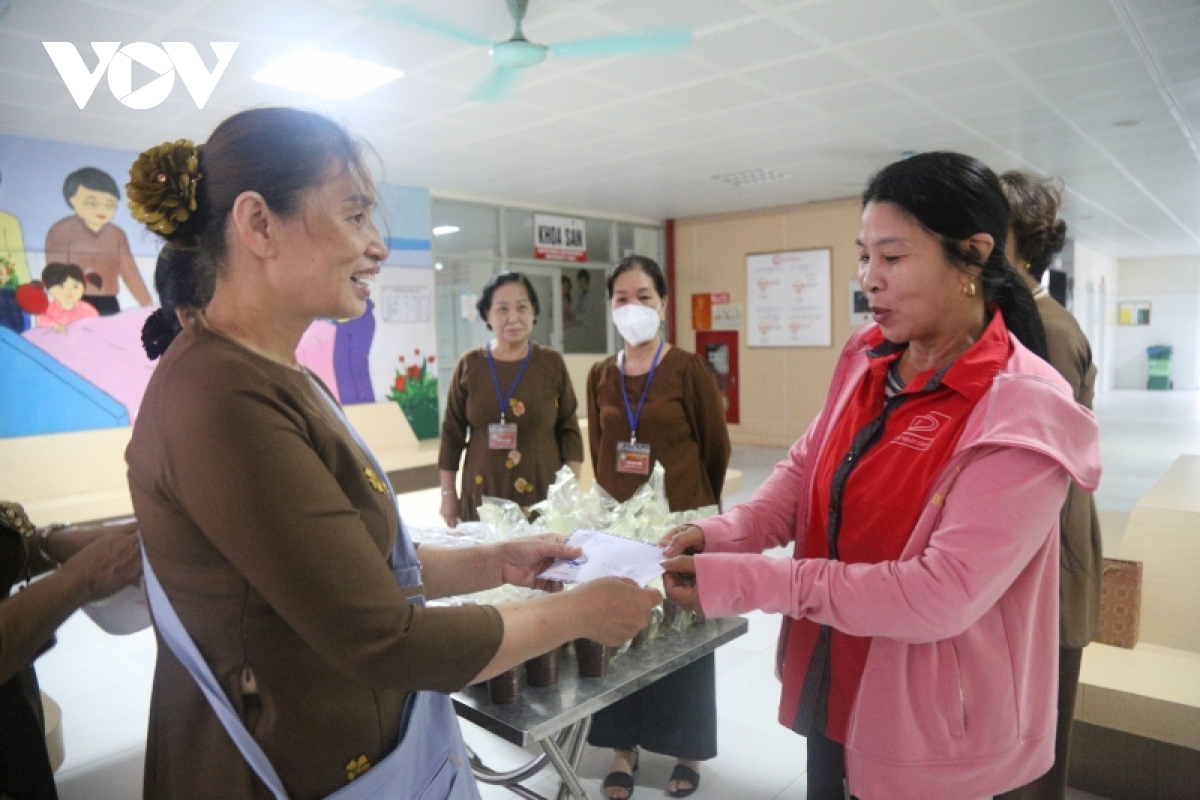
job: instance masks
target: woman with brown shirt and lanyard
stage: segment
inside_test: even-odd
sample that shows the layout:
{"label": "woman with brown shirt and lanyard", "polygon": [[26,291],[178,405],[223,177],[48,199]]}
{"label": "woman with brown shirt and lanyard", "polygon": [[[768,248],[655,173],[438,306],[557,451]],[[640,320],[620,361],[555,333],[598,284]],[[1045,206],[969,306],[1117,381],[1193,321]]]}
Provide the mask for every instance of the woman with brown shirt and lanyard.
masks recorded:
{"label": "woman with brown shirt and lanyard", "polygon": [[[667,309],[667,284],[659,266],[651,259],[633,255],[617,263],[609,272],[607,287],[614,322],[626,343],[620,354],[595,364],[589,373],[587,396],[591,457],[598,485],[619,501],[627,501],[648,478],[655,462],[664,466],[666,496],[672,512],[718,504],[731,451],[722,401],[712,371],[702,357],[667,345],[659,331]],[[667,792],[673,797],[686,797],[699,786],[699,762],[716,756],[715,663],[711,655],[665,677],[595,715],[588,742],[595,746],[615,748],[617,754],[604,786],[608,798],[623,800],[632,794],[638,747],[678,758]]]}
{"label": "woman with brown shirt and lanyard", "polygon": [[[478,508],[484,496],[510,499],[524,509],[544,499],[557,471],[565,464],[579,477],[583,447],[577,419],[577,401],[563,357],[557,351],[534,344],[530,339],[540,309],[538,297],[529,279],[520,273],[502,272],[492,277],[484,287],[476,308],[495,338],[461,357],[451,381],[443,424],[439,460],[442,498],[441,515],[448,526],[478,519]],[[467,451],[460,494],[455,484],[463,449]]]}

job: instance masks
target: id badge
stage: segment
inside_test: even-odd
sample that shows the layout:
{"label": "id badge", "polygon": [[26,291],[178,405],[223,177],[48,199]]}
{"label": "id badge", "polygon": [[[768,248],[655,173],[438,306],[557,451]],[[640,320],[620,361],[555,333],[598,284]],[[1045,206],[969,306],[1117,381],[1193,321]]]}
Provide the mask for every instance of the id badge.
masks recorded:
{"label": "id badge", "polygon": [[489,450],[515,450],[517,446],[517,423],[494,423],[488,425],[488,432]]}
{"label": "id badge", "polygon": [[642,475],[650,475],[651,461],[650,457],[651,449],[650,445],[633,442],[618,442],[617,447],[616,469],[618,473]]}

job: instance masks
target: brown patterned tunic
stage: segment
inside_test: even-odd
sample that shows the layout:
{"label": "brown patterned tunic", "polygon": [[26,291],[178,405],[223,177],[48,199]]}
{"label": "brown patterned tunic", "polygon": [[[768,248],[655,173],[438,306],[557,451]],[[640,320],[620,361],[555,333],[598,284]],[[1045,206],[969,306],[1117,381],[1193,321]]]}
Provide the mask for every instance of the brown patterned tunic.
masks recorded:
{"label": "brown patterned tunic", "polygon": [[[150,380],[127,454],[131,494],[148,555],[178,615],[249,730],[262,747],[293,798],[323,798],[396,747],[404,698],[413,690],[457,691],[496,654],[504,628],[496,610],[487,607],[437,608],[411,606],[387,564],[399,523],[396,506],[312,375],[262,358],[205,326],[202,319],[188,327],[171,346]],[[232,743],[196,684],[160,639],[150,710],[144,789],[146,798],[257,798],[270,796]],[[247,669],[253,672],[257,690],[247,688]]]}
{"label": "brown patterned tunic", "polygon": [[[505,421],[519,426],[516,450],[489,450],[488,425],[500,422],[500,404],[483,347],[469,351],[460,358],[450,385],[442,431],[439,470],[457,472],[464,447],[467,451],[461,477],[461,520],[478,520],[477,510],[484,496],[507,498],[526,508],[544,499],[556,471],[569,461],[583,461],[582,437],[578,426],[576,397],[563,358],[557,351],[534,344],[530,363],[512,395]],[[523,361],[494,361],[501,390],[507,393],[515,380]]]}

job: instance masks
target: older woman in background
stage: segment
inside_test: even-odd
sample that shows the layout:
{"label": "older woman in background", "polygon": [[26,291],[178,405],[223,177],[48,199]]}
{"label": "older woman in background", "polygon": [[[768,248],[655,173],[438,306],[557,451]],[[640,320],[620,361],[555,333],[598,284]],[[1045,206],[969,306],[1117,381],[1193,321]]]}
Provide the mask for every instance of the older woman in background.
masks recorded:
{"label": "older woman in background", "polygon": [[[442,497],[441,515],[450,528],[462,520],[478,520],[478,507],[485,496],[512,500],[524,509],[544,499],[556,473],[565,463],[579,477],[583,454],[575,394],[562,354],[534,343],[530,339],[540,308],[537,294],[528,278],[516,272],[502,272],[486,282],[477,305],[478,313],[494,336],[488,343],[461,356],[451,381],[443,424],[439,460]],[[464,447],[466,451],[461,490],[455,484]]]}
{"label": "older woman in background", "polygon": [[[918,155],[882,169],[864,191],[859,250],[859,281],[876,322],[854,334],[838,362],[826,403],[808,430],[750,501],[720,516],[675,530],[665,538],[668,596],[714,617],[757,609],[784,614],[778,662],[783,686],[779,722],[807,738],[809,799],[842,800],[848,792],[863,800],[977,800],[1023,784],[1051,768],[1054,752],[1059,515],[1070,479],[1094,488],[1101,472],[1095,417],[1074,402],[1069,386],[1045,361],[1045,336],[1028,286],[1006,261],[1009,209],[996,175],[972,157],[943,152]],[[794,558],[781,560],[758,553],[794,542]]]}
{"label": "older woman in background", "polygon": [[[1102,556],[1101,534],[1093,494],[1072,483],[1061,511],[1058,719],[1055,743],[1055,763],[1049,772],[1023,787],[1003,795],[1006,800],[1060,800],[1066,796],[1068,762],[1072,724],[1083,649],[1098,633]],[[1058,216],[1062,193],[1055,181],[1011,171],[999,176],[1011,209],[1010,233],[1006,247],[1007,258],[1031,289],[1046,333],[1049,363],[1069,382],[1076,402],[1091,409],[1096,375],[1089,342],[1073,316],[1040,285],[1055,256],[1063,249],[1066,239],[1066,225]]]}

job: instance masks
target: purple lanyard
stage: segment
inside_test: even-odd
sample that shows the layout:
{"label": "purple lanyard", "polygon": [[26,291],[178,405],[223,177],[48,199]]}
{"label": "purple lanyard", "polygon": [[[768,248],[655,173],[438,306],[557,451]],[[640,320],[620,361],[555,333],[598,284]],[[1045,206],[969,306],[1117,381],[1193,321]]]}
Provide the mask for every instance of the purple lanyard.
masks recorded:
{"label": "purple lanyard", "polygon": [[497,397],[500,402],[500,422],[504,425],[506,416],[506,409],[530,362],[532,354],[532,343],[527,343],[527,354],[514,381],[507,394],[501,391],[500,385],[489,341],[485,346],[485,350],[487,357],[491,374]]}
{"label": "purple lanyard", "polygon": [[631,443],[636,443],[636,434],[638,423],[647,394],[655,373],[665,342],[661,340],[647,377],[646,383],[642,391],[635,414],[631,407],[625,383],[624,359],[618,359],[622,378],[621,387],[625,408],[631,431]]}

